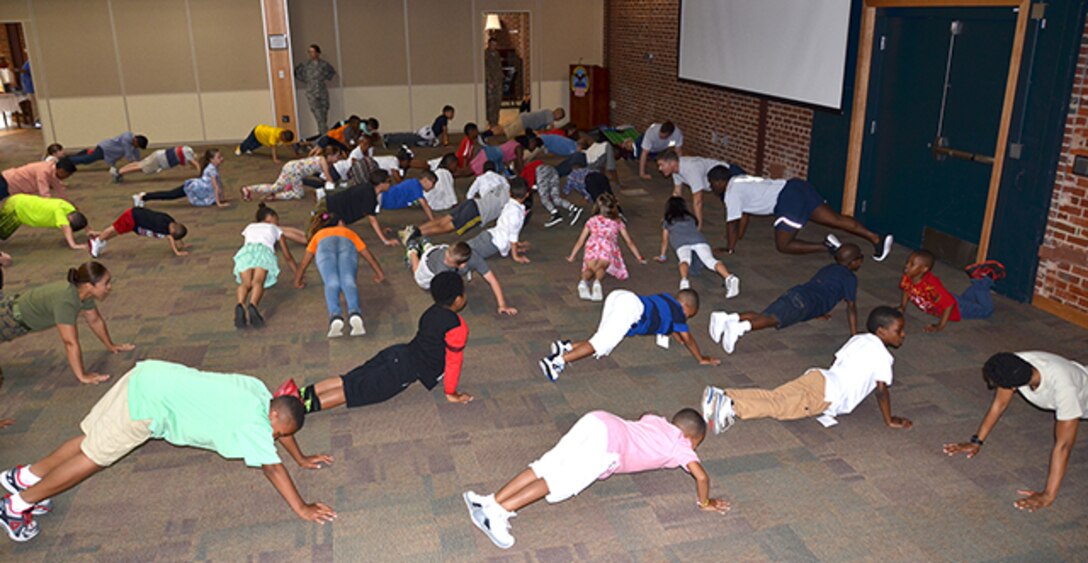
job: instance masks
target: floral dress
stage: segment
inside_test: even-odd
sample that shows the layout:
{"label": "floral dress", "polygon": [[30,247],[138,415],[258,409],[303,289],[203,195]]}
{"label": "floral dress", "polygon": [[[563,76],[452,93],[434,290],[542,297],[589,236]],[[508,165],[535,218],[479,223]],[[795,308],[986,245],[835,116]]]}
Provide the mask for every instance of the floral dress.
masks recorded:
{"label": "floral dress", "polygon": [[201,177],[188,179],[184,184],[184,191],[191,205],[199,207],[207,207],[215,204],[216,202],[214,181],[219,180],[219,175],[218,168],[213,164],[208,164],[204,169]]}
{"label": "floral dress", "polygon": [[582,271],[588,270],[588,262],[595,260],[608,260],[607,273],[619,280],[628,279],[628,272],[618,242],[620,231],[623,225],[621,221],[610,219],[601,215],[595,215],[586,222],[586,227],[591,232],[587,240],[583,257]]}
{"label": "floral dress", "polygon": [[321,162],[322,156],[314,156],[287,162],[283,167],[280,174],[274,184],[256,184],[247,187],[251,192],[263,196],[271,195],[280,200],[301,199],[304,194],[304,178],[322,173]]}

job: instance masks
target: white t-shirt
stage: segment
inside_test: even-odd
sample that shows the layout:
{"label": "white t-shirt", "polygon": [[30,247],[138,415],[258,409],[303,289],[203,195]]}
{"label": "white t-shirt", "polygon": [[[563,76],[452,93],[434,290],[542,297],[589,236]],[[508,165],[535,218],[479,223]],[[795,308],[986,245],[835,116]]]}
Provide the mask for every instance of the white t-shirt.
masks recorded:
{"label": "white t-shirt", "polygon": [[678,127],[674,129],[673,133],[663,140],[660,135],[661,131],[661,124],[654,123],[644,132],[641,144],[641,149],[651,153],[657,153],[673,147],[681,147],[683,144],[683,135],[681,131]]}
{"label": "white t-shirt", "polygon": [[488,171],[481,175],[476,177],[469,189],[466,198],[473,198],[497,191],[502,191],[509,194],[509,181],[502,175],[492,171]]}
{"label": "white t-shirt", "polygon": [[424,191],[424,196],[429,206],[436,211],[441,211],[449,209],[453,207],[458,203],[456,194],[454,188],[454,179],[452,175],[448,170],[441,168],[431,168],[438,178],[433,188],[429,191]]}
{"label": "white t-shirt", "polygon": [[250,223],[242,232],[245,244],[256,243],[262,244],[268,247],[274,252],[277,244],[283,233],[279,226],[271,223],[263,222],[261,223]]}
{"label": "white t-shirt", "polygon": [[385,170],[391,174],[395,171],[402,176],[405,176],[405,171],[399,167],[399,161],[396,156],[384,155],[386,156],[378,156],[372,157],[381,169]]}
{"label": "white t-shirt", "polygon": [[1055,411],[1056,420],[1071,420],[1088,417],[1088,370],[1082,365],[1052,353],[1037,351],[1017,352],[1016,355],[1040,372],[1041,380],[1037,389],[1032,390],[1028,384],[1017,388],[1023,397],[1040,408]]}
{"label": "white t-shirt", "polygon": [[723,161],[716,160],[702,157],[695,157],[685,156],[679,158],[679,170],[672,175],[674,185],[679,186],[686,183],[691,189],[692,193],[711,190],[707,177],[708,172],[716,166],[724,166],[729,169],[729,164]]}
{"label": "white t-shirt", "polygon": [[771,215],[777,203],[778,196],[788,180],[776,180],[753,176],[734,176],[728,183],[723,200],[726,207],[726,221],[729,222],[741,219],[742,215],[746,213],[752,215]]}
{"label": "white t-shirt", "polygon": [[892,367],[894,359],[877,335],[866,333],[853,336],[847,343],[836,352],[836,360],[829,370],[821,370],[825,378],[825,400],[831,404],[825,414],[832,416],[850,413],[875,389],[877,381],[892,385],[893,376]]}
{"label": "white t-shirt", "polygon": [[501,256],[507,256],[513,243],[518,242],[520,231],[523,227],[526,210],[523,204],[511,198],[505,203],[495,226],[490,231],[493,245],[499,250]]}

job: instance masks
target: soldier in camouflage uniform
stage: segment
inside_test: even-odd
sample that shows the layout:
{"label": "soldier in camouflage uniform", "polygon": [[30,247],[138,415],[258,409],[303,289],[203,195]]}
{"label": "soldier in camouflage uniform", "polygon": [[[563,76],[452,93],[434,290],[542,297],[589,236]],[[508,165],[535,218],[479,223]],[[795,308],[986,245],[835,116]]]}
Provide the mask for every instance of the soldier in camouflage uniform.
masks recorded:
{"label": "soldier in camouflage uniform", "polygon": [[327,116],[329,108],[329,98],[326,82],[336,77],[336,70],[331,64],[321,58],[321,49],[317,44],[311,44],[308,49],[309,60],[297,65],[294,70],[295,80],[304,84],[306,96],[317,125],[319,134],[326,132],[328,128]]}
{"label": "soldier in camouflage uniform", "polygon": [[498,51],[498,41],[494,38],[490,38],[487,43],[487,47],[485,51],[485,82],[486,104],[486,117],[489,127],[499,124],[500,109],[504,77],[501,57]]}

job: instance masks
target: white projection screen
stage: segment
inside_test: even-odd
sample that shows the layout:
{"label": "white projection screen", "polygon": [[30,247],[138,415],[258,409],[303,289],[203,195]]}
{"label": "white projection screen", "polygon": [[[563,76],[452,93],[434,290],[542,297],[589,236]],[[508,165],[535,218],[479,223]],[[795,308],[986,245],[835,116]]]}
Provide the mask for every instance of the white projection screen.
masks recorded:
{"label": "white projection screen", "polygon": [[681,0],[679,43],[679,78],[840,110],[850,21],[851,0]]}

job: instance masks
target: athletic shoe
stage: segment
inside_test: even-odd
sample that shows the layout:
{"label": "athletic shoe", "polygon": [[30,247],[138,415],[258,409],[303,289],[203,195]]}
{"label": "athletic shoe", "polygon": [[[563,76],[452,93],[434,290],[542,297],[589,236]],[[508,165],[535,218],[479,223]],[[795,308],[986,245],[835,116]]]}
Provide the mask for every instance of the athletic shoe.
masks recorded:
{"label": "athletic shoe", "polygon": [[574,225],[578,223],[583,213],[584,209],[581,207],[575,207],[571,212],[570,225]]}
{"label": "athletic shoe", "polygon": [[599,280],[594,282],[592,286],[591,301],[598,302],[603,301],[603,289]]}
{"label": "athletic shoe", "polygon": [[146,194],[144,191],[139,193],[132,196],[133,203],[133,207],[142,208],[144,207],[144,203],[143,198]]}
{"label": "athletic shoe", "polygon": [[91,256],[95,258],[98,258],[107,245],[107,241],[96,237],[90,238],[88,242]]}
{"label": "athletic shoe", "polygon": [[826,239],[822,242],[832,256],[836,253],[838,249],[842,244],[838,237],[833,234],[829,234],[824,238]]}
{"label": "athletic shoe", "polygon": [[584,280],[579,282],[578,286],[578,290],[579,298],[583,300],[591,300],[592,296],[589,284]]}
{"label": "athletic shoe", "polygon": [[1001,280],[1006,277],[1006,270],[1003,264],[995,260],[989,260],[969,265],[965,269],[966,274],[972,279],[980,279],[988,277],[995,281]]}
{"label": "athletic shoe", "polygon": [[713,419],[708,422],[715,434],[719,434],[731,428],[735,424],[736,416],[732,399],[727,396],[724,390],[714,387],[708,387],[704,394],[704,399],[708,391],[711,394],[713,403],[712,407]]}
{"label": "athletic shoe", "polygon": [[688,279],[684,278],[680,280],[679,285],[679,289],[681,290],[685,290],[690,289],[690,283]]}
{"label": "athletic shoe", "polygon": [[398,238],[403,245],[408,246],[409,242],[422,237],[421,232],[415,225],[408,224],[398,232]]}
{"label": "athletic shoe", "polygon": [[893,235],[887,234],[881,240],[881,241],[874,245],[875,252],[873,258],[876,262],[883,262],[890,254],[894,240]]}
{"label": "athletic shoe", "polygon": [[740,280],[736,275],[730,274],[724,281],[724,286],[726,289],[726,298],[728,299],[736,297],[740,292]]}
{"label": "athletic shoe", "polygon": [[316,203],[320,204],[320,203],[326,196],[326,190],[323,188],[315,188],[315,197]]}
{"label": "athletic shoe", "polygon": [[727,354],[731,354],[734,352],[736,343],[742,334],[737,321],[730,320],[725,325],[722,336],[721,342],[723,349]]}
{"label": "athletic shoe", "polygon": [[332,318],[329,324],[329,329],[327,335],[328,338],[337,338],[343,336],[343,330],[345,325],[344,320],[338,316],[333,318]]}
{"label": "athletic shoe", "polygon": [[[13,494],[19,493],[30,487],[20,483],[18,479],[18,473],[24,466],[17,466],[0,474],[0,482],[6,490]],[[31,511],[31,515],[38,516],[48,514],[52,508],[52,503],[51,499],[44,499],[34,505]]]}
{"label": "athletic shoe", "polygon": [[120,173],[115,167],[111,167],[109,171],[110,174],[114,183],[119,183],[123,182],[123,177]]}
{"label": "athletic shoe", "polygon": [[254,328],[261,328],[266,324],[262,316],[256,307],[252,303],[248,305],[248,313],[250,326]]}
{"label": "athletic shoe", "polygon": [[351,327],[350,336],[364,336],[366,333],[362,317],[358,314],[352,314],[349,319],[349,323]]}
{"label": "athletic shoe", "polygon": [[551,352],[553,355],[560,356],[569,352],[572,351],[573,347],[571,340],[556,340],[551,343]]}
{"label": "athletic shoe", "polygon": [[500,506],[496,504],[491,506],[485,506],[476,510],[470,510],[470,515],[474,525],[478,528],[498,547],[502,549],[508,549],[514,545],[515,540],[509,530],[509,519],[516,516],[516,513],[507,511]]}
{"label": "athletic shoe", "polygon": [[724,311],[711,312],[709,323],[709,332],[712,339],[715,343],[720,343],[728,323],[739,322],[739,315],[735,313],[728,313]]}
{"label": "athletic shoe", "polygon": [[242,152],[239,145],[234,148],[234,152],[235,156],[241,156]]}
{"label": "athletic shoe", "polygon": [[544,224],[545,228],[550,228],[563,222],[563,219],[559,213],[553,213],[550,217]]}
{"label": "athletic shoe", "polygon": [[234,315],[234,325],[236,329],[243,329],[247,326],[247,321],[245,312],[245,308],[240,304],[236,304]]}
{"label": "athletic shoe", "polygon": [[12,540],[18,542],[26,542],[35,537],[39,532],[38,524],[33,519],[30,511],[18,513],[11,509],[11,495],[6,495],[0,502],[0,524]]}
{"label": "athletic shoe", "polygon": [[713,429],[714,412],[717,401],[717,397],[715,392],[718,388],[711,386],[706,386],[703,393],[701,402],[702,412],[702,416],[704,420],[711,429]]}
{"label": "athletic shoe", "polygon": [[565,367],[565,363],[559,355],[552,354],[539,361],[539,365],[544,375],[553,383],[557,381]]}

